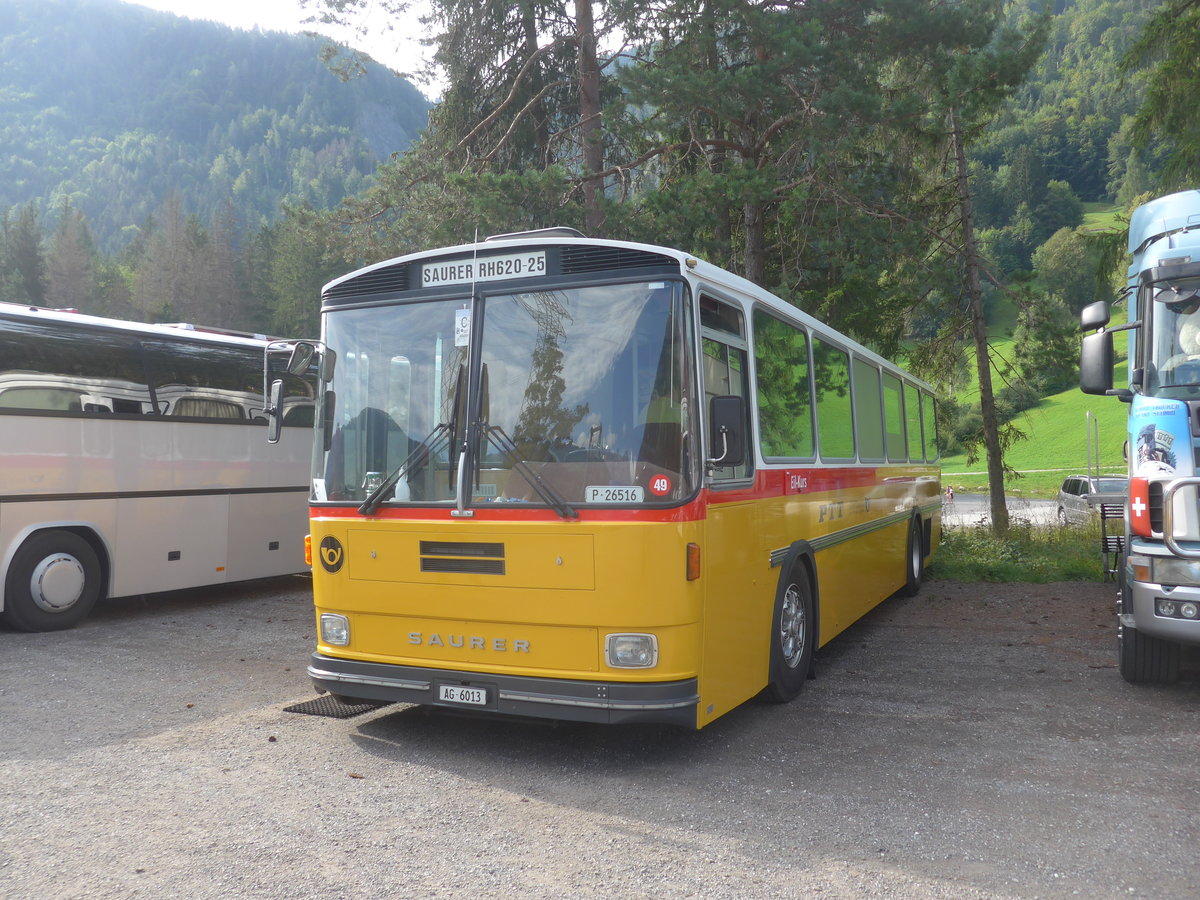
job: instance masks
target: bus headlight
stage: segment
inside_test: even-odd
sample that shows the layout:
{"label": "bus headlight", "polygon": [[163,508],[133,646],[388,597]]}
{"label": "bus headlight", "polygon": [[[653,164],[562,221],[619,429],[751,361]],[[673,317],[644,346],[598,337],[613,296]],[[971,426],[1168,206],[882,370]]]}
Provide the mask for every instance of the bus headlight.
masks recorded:
{"label": "bus headlight", "polygon": [[658,656],[657,637],[651,634],[608,634],[606,638],[606,656],[608,664],[613,667],[632,668],[648,668],[656,665]]}
{"label": "bus headlight", "polygon": [[343,615],[326,613],[320,615],[320,633],[322,642],[330,645],[341,646],[347,646],[350,642],[350,625],[347,617]]}

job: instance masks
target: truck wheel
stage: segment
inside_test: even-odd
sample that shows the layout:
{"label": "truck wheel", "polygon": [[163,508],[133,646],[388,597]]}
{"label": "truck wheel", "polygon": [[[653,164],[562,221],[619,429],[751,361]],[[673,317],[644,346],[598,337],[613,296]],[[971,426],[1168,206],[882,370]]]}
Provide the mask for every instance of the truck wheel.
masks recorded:
{"label": "truck wheel", "polygon": [[101,567],[93,547],[79,535],[62,529],[35,533],[19,548],[11,563],[5,584],[3,621],[13,629],[30,632],[61,630],[74,627],[89,613],[101,594]]}
{"label": "truck wheel", "polygon": [[1136,629],[1118,625],[1118,638],[1119,671],[1127,682],[1135,684],[1167,684],[1176,682],[1179,678],[1180,660],[1180,645],[1175,642],[1142,634]]}

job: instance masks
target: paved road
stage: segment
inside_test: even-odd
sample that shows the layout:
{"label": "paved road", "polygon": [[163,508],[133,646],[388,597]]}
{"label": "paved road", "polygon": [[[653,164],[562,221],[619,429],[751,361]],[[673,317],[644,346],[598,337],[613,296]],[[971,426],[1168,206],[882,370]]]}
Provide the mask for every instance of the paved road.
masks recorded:
{"label": "paved road", "polygon": [[820,653],[820,677],[790,706],[750,703],[699,733],[665,728],[562,725],[457,717],[398,705],[343,721],[284,712],[284,706],[313,697],[303,670],[313,636],[306,582],[289,579],[254,586],[107,603],[77,630],[59,634],[0,634],[0,896],[7,898],[269,898],[492,897],[915,898],[1176,898],[1193,896],[1200,881],[1200,790],[1194,757],[1200,744],[1200,682],[1193,667],[1181,685],[1140,690],[1124,684],[1113,668],[1110,585],[927,585],[916,599],[891,599]]}
{"label": "paved road", "polygon": [[[986,494],[957,493],[952,503],[943,505],[943,523],[946,527],[984,525],[990,521],[990,497]],[[1008,498],[1007,503],[1011,522],[1024,522],[1037,525],[1057,525],[1057,504],[1050,500]]]}

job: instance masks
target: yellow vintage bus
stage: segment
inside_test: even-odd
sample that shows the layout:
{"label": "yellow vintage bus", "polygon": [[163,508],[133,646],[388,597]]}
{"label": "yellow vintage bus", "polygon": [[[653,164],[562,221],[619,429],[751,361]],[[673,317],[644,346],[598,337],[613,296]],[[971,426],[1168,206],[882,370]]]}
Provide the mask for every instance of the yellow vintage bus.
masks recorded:
{"label": "yellow vintage bus", "polygon": [[310,514],[318,643],[308,670],[317,689],[348,701],[396,701],[507,714],[609,723],[662,722],[700,728],[757,694],[782,703],[796,696],[812,673],[814,652],[890,594],[917,591],[940,534],[940,490],[932,393],[926,384],[746,280],[675,249],[586,238],[568,229],[549,229],[397,258],[355,271],[324,287],[322,342],[298,345],[292,362],[321,370]]}

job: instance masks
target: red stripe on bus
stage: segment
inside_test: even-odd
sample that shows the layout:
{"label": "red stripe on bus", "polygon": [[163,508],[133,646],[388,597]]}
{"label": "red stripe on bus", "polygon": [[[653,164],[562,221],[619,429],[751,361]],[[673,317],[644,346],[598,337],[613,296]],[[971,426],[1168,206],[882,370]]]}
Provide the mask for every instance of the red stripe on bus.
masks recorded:
{"label": "red stripe on bus", "polygon": [[[862,467],[759,469],[751,485],[720,489],[706,488],[692,501],[676,507],[597,508],[582,507],[576,508],[580,521],[628,521],[683,522],[704,519],[706,506],[757,500],[796,494],[822,494],[874,486],[886,483],[911,483],[917,481],[920,473],[935,472],[935,467],[904,464],[891,467]],[[503,503],[483,503],[470,507],[474,521],[557,521],[561,517],[551,509],[543,507],[527,508],[522,505]],[[389,520],[446,520],[450,515],[451,509],[442,507],[381,507],[371,518]],[[311,518],[357,518],[359,514],[355,506],[311,507]]]}

